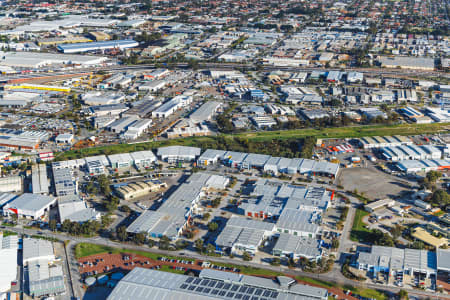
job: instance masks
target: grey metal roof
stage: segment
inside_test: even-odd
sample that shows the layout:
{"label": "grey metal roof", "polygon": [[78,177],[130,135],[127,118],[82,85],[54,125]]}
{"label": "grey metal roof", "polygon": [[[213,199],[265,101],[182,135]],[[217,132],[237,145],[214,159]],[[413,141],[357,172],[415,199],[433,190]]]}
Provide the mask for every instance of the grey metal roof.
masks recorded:
{"label": "grey metal roof", "polygon": [[298,300],[317,299],[326,299],[327,295],[326,289],[292,283],[289,287],[280,285],[279,282],[269,279],[243,275],[226,275],[219,271],[205,269],[201,271],[199,278],[179,274],[167,273],[154,270],[139,268],[135,268],[123,278],[114,289],[107,299],[109,300],[136,299],[134,300],[159,299],[163,300],[172,299],[246,299],[273,299],[277,300],[286,299]]}
{"label": "grey metal roof", "polygon": [[315,258],[320,256],[321,254],[319,243],[318,239],[297,236],[289,234],[284,233],[280,233],[279,237],[273,249],[288,253],[290,253],[304,257],[311,258]]}
{"label": "grey metal roof", "polygon": [[450,250],[448,249],[444,249],[438,248],[437,251],[437,269],[449,272],[450,270]]}
{"label": "grey metal roof", "polygon": [[276,227],[278,228],[296,231],[301,232],[308,232],[312,234],[316,234],[319,230],[319,226],[311,221],[314,215],[313,213],[306,211],[301,211],[294,209],[284,209],[279,218],[277,222]]}
{"label": "grey metal roof", "polygon": [[157,152],[158,156],[163,157],[171,156],[182,157],[194,157],[194,158],[199,155],[200,155],[201,149],[196,147],[178,146],[169,146],[167,147],[162,147],[157,149]]}
{"label": "grey metal roof", "polygon": [[0,207],[1,207],[11,201],[15,198],[17,197],[17,195],[9,193],[0,193]]}
{"label": "grey metal roof", "polygon": [[7,204],[8,208],[15,208],[24,211],[29,211],[34,212],[38,211],[54,202],[56,198],[48,196],[36,194],[25,193],[19,196],[9,203]]}
{"label": "grey metal roof", "polygon": [[162,214],[155,211],[150,210],[146,210],[128,226],[127,231],[127,232],[134,233],[139,233],[144,232],[148,233],[160,220],[163,215]]}
{"label": "grey metal roof", "polygon": [[26,261],[33,260],[37,260],[41,258],[50,257],[54,255],[52,242],[49,241],[41,239],[36,239],[26,238],[24,239],[23,240],[23,260]]}
{"label": "grey metal roof", "polygon": [[221,102],[215,101],[207,101],[202,105],[195,111],[190,115],[190,119],[195,122],[203,122],[211,118],[212,116],[215,112],[222,104]]}
{"label": "grey metal roof", "polygon": [[200,161],[212,160],[216,160],[222,157],[223,157],[226,152],[227,151],[222,150],[208,149],[197,159]]}
{"label": "grey metal roof", "polygon": [[48,261],[45,260],[41,261],[36,261],[28,265],[28,276],[27,280],[30,294],[36,297],[45,295],[62,293],[65,291],[64,278],[62,268],[60,265],[50,266],[49,268]]}

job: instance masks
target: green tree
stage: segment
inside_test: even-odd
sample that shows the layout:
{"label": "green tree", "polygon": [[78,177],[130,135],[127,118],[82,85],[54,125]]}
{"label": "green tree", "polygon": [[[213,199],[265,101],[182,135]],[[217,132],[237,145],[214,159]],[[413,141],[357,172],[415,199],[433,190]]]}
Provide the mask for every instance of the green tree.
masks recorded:
{"label": "green tree", "polygon": [[57,223],[55,219],[51,219],[49,222],[49,226],[50,230],[55,231],[57,226],[56,227]]}
{"label": "green tree", "polygon": [[166,250],[168,250],[170,245],[170,239],[166,236],[165,235],[161,237],[159,241],[159,249]]}
{"label": "green tree", "polygon": [[208,244],[206,248],[206,250],[207,254],[211,254],[215,253],[215,248],[213,244]]}
{"label": "green tree", "polygon": [[217,230],[219,226],[218,223],[214,222],[210,222],[208,225],[208,230],[212,232],[213,232]]}
{"label": "green tree", "polygon": [[194,245],[196,249],[198,252],[202,252],[203,250],[204,243],[202,239],[197,239],[196,241],[195,239]]}
{"label": "green tree", "polygon": [[252,257],[249,252],[245,251],[244,251],[242,255],[242,259],[245,261],[251,261],[252,259]]}
{"label": "green tree", "polygon": [[337,239],[333,239],[331,245],[332,248],[334,249],[338,249],[339,247],[339,240]]}
{"label": "green tree", "polygon": [[61,229],[64,232],[69,232],[72,226],[72,224],[70,220],[66,219],[67,220],[64,220],[62,224]]}
{"label": "green tree", "polygon": [[441,189],[437,189],[439,190],[434,191],[430,199],[432,205],[438,207],[447,207],[450,203],[450,194],[445,191]]}
{"label": "green tree", "polygon": [[407,291],[402,289],[402,291],[401,289],[398,293],[398,296],[400,300],[405,300],[409,299]]}
{"label": "green tree", "polygon": [[135,234],[133,238],[133,242],[139,245],[145,244],[147,236],[146,233],[143,232]]}
{"label": "green tree", "polygon": [[116,231],[117,237],[120,241],[126,241],[128,237],[128,232],[127,234],[126,228],[125,226],[121,226],[119,227],[118,227]]}

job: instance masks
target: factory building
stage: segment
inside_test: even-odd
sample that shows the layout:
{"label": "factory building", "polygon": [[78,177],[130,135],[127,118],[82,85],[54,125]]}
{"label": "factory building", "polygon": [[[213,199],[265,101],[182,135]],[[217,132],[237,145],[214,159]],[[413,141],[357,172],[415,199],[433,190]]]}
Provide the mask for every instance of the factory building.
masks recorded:
{"label": "factory building", "polygon": [[24,189],[22,188],[23,180],[21,176],[9,176],[7,177],[0,177],[0,191],[1,193],[10,192],[20,192]]}
{"label": "factory building", "polygon": [[428,145],[417,146],[415,145],[403,145],[401,146],[385,147],[381,149],[381,154],[384,159],[392,161],[411,160],[441,159],[442,153],[438,148]]}
{"label": "factory building", "polygon": [[17,279],[17,272],[18,268],[17,264],[18,250],[18,236],[14,235],[4,236],[0,230],[0,265],[2,269],[2,272],[0,272],[0,294],[7,292],[11,287],[11,283]]}
{"label": "factory building", "polygon": [[158,157],[162,160],[170,163],[181,162],[187,162],[194,161],[199,156],[201,152],[201,148],[182,146],[170,146],[158,148],[157,153]]}
{"label": "factory building", "polygon": [[44,216],[56,203],[56,197],[48,196],[44,195],[36,194],[25,193],[17,197],[3,206],[3,214],[5,215],[16,214],[18,217],[34,219],[38,219]]}
{"label": "factory building", "polygon": [[432,71],[435,67],[435,63],[433,58],[418,57],[404,56],[396,56],[394,57],[380,57],[379,60],[382,67],[391,68],[412,69],[428,71]]}
{"label": "factory building", "polygon": [[76,195],[69,195],[65,196],[59,197],[58,201],[58,205],[59,219],[61,224],[66,220],[73,222],[83,223],[89,221],[99,221],[101,216],[100,212],[99,212],[94,209],[87,206],[86,202],[81,199]]}
{"label": "factory building", "polygon": [[291,258],[295,260],[302,258],[304,258],[308,260],[317,262],[322,256],[321,248],[320,243],[317,239],[306,237],[297,236],[289,234],[283,233],[279,233],[279,236],[273,248],[272,253],[275,256],[286,257]]}
{"label": "factory building", "polygon": [[380,200],[374,201],[365,205],[365,210],[371,213],[378,209],[385,207],[392,207],[396,204],[395,200],[389,199],[382,199]]}
{"label": "factory building", "polygon": [[267,299],[281,300],[284,299],[307,300],[326,300],[328,296],[328,290],[321,288],[299,284],[292,278],[283,276],[279,276],[274,279],[251,276],[209,269],[203,269],[200,273],[198,278],[190,276],[147,269],[137,267],[125,276],[117,285],[106,300],[141,299],[149,299],[158,294],[160,298],[175,299]]}
{"label": "factory building", "polygon": [[65,292],[65,281],[62,266],[54,263],[56,259],[54,253],[52,242],[46,240],[25,238],[23,241],[23,265],[27,266],[24,270],[25,285],[28,287],[28,292],[31,297],[39,297],[64,294]]}
{"label": "factory building", "polygon": [[226,225],[216,239],[215,243],[216,245],[216,250],[220,252],[236,254],[240,255],[244,252],[254,255],[263,241],[268,237],[271,236],[274,229],[274,224],[257,220],[243,218],[234,216],[228,220]]}
{"label": "factory building", "polygon": [[152,112],[152,117],[161,118],[166,118],[172,114],[177,110],[181,108],[185,107],[192,103],[193,99],[193,97],[191,96],[187,96],[179,95],[166,102],[157,108]]}
{"label": "factory building", "polygon": [[428,279],[432,275],[436,275],[437,269],[436,253],[424,250],[408,249],[409,248],[403,249],[381,246],[372,246],[370,252],[358,252],[354,266],[360,270],[368,271],[375,279],[379,272],[395,277],[398,274],[403,274],[412,276],[417,275],[421,275]]}
{"label": "factory building", "polygon": [[134,152],[130,153],[131,156],[133,160],[135,167],[138,169],[151,167],[156,161],[156,156],[152,153],[154,152],[147,150],[149,151],[142,151]]}
{"label": "factory building", "polygon": [[208,101],[203,104],[195,111],[189,117],[192,122],[197,123],[202,123],[206,121],[210,121],[219,108],[222,106],[222,103],[217,101]]}
{"label": "factory building", "polygon": [[44,195],[49,194],[49,183],[47,173],[47,168],[45,164],[39,164],[37,165],[33,165],[32,168],[32,189],[31,189],[33,194],[42,194]]}
{"label": "factory building", "polygon": [[129,153],[121,153],[119,154],[115,154],[107,156],[110,163],[110,164],[113,169],[117,169],[130,168],[133,164],[133,159]]}
{"label": "factory building", "polygon": [[450,160],[434,159],[432,160],[404,160],[397,162],[396,167],[401,171],[407,173],[427,172],[432,170],[439,171],[446,170],[450,169]]}
{"label": "factory building", "polygon": [[368,137],[364,137],[359,139],[360,145],[363,149],[379,148],[386,147],[392,147],[404,145],[412,145],[413,143],[409,138],[402,136],[397,135],[395,136],[387,136],[379,137],[381,136]]}
{"label": "factory building", "polygon": [[198,202],[208,189],[220,190],[225,189],[229,181],[227,177],[202,173],[194,173],[189,177],[187,181],[179,186],[162,204],[157,211],[147,210],[136,219],[127,229],[128,232],[135,233],[146,232],[150,237],[157,238],[166,236],[175,241],[188,226],[192,216],[197,213]]}
{"label": "factory building", "polygon": [[113,40],[111,41],[104,41],[85,43],[81,43],[61,44],[57,46],[58,50],[63,53],[76,53],[92,51],[117,49],[122,50],[129,48],[133,48],[139,46],[139,43],[133,40]]}
{"label": "factory building", "polygon": [[77,194],[77,190],[78,184],[74,177],[70,168],[58,168],[52,167],[53,175],[53,179],[55,195],[60,196],[72,195]]}
{"label": "factory building", "polygon": [[148,181],[136,182],[119,185],[115,187],[115,191],[119,197],[125,200],[129,200],[142,197],[147,195],[153,192],[157,192],[162,188],[166,187],[166,184],[161,182],[158,180],[150,180]]}

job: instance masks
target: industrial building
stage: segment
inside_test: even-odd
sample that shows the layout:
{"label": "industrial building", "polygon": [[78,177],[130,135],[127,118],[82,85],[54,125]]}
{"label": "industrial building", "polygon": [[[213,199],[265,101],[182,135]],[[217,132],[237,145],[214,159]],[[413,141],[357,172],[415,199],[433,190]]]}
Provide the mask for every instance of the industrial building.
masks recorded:
{"label": "industrial building", "polygon": [[7,66],[19,68],[37,69],[49,65],[56,64],[65,65],[63,64],[88,65],[98,65],[106,61],[107,57],[96,56],[76,55],[65,55],[49,53],[37,52],[0,52],[0,66]]}
{"label": "industrial building", "polygon": [[19,196],[11,201],[7,203],[3,206],[3,214],[8,215],[14,213],[19,217],[35,219],[38,219],[45,215],[45,213],[49,211],[56,203],[56,198],[54,197],[43,195],[26,193]]}
{"label": "industrial building", "polygon": [[0,177],[0,192],[4,193],[7,192],[21,192],[23,189],[23,180],[21,176],[9,176],[7,177]]}
{"label": "industrial building", "polygon": [[181,108],[185,107],[192,103],[194,97],[190,96],[179,95],[166,102],[160,106],[155,109],[152,113],[152,117],[161,118],[166,118],[172,114],[177,110]]}
{"label": "industrial building", "polygon": [[128,232],[135,233],[145,232],[150,236],[154,238],[158,238],[166,236],[173,240],[177,239],[187,227],[191,219],[193,214],[197,213],[198,202],[207,190],[211,189],[220,190],[225,189],[229,181],[227,177],[202,173],[194,173],[188,178],[186,182],[180,185],[163,203],[156,211],[147,210],[136,219],[127,229]]}
{"label": "industrial building", "polygon": [[122,116],[138,116],[142,118],[146,117],[147,115],[151,115],[152,111],[153,111],[163,103],[160,101],[144,99],[139,101],[135,102],[132,103],[132,108],[122,114]]}
{"label": "industrial building", "polygon": [[67,168],[52,168],[53,174],[54,191],[56,196],[61,196],[72,195],[77,194],[77,182],[73,176],[71,169]]}
{"label": "industrial building", "polygon": [[158,180],[147,180],[149,181],[134,182],[121,185],[123,184],[115,186],[115,191],[119,197],[125,200],[129,200],[145,196],[153,192],[157,192],[162,188],[166,187],[166,184],[161,182]]}
{"label": "industrial building", "polygon": [[32,165],[32,193],[35,194],[41,194],[45,195],[49,194],[49,183],[47,173],[47,168],[45,164],[40,164],[36,165]]}
{"label": "industrial building", "polygon": [[130,126],[139,120],[139,118],[135,116],[130,116],[126,117],[120,118],[113,122],[109,125],[107,127],[108,130],[115,133],[120,133],[128,129],[129,125]]}
{"label": "industrial building", "polygon": [[59,219],[61,224],[66,220],[73,222],[83,223],[89,221],[99,221],[101,216],[100,212],[97,211],[93,208],[89,208],[85,202],[76,195],[69,195],[65,196],[59,197],[58,201],[58,205]]}
{"label": "industrial building", "polygon": [[55,263],[56,258],[55,257],[52,242],[46,240],[25,238],[23,241],[23,265],[28,267],[24,269],[25,284],[28,288],[28,292],[31,297],[38,297],[58,295],[65,293],[64,275],[61,265]]}
{"label": "industrial building", "polygon": [[429,145],[423,145],[419,146],[413,145],[401,145],[403,146],[383,147],[381,150],[381,154],[385,160],[395,161],[406,160],[416,160],[437,159],[441,158],[442,154],[441,150],[433,146]]}
{"label": "industrial building", "polygon": [[425,250],[407,249],[409,248],[403,249],[381,246],[372,246],[370,252],[358,252],[357,255],[354,266],[359,269],[368,271],[375,278],[380,271],[390,276],[395,276],[398,274],[404,274],[412,276],[419,274],[427,278],[431,275],[436,275],[437,271],[437,267],[436,252],[430,252]]}
{"label": "industrial building", "polygon": [[100,175],[105,174],[106,170],[105,166],[109,166],[109,161],[105,155],[99,155],[97,156],[87,157],[83,160],[85,160],[85,165],[88,172],[91,176],[96,176]]}
{"label": "industrial building", "polygon": [[206,121],[210,121],[219,108],[222,106],[222,103],[217,101],[208,101],[203,104],[196,110],[189,117],[192,122],[197,123],[202,123]]}
{"label": "industrial building", "polygon": [[18,235],[14,235],[4,236],[0,230],[0,265],[2,269],[2,272],[0,272],[0,294],[8,291],[11,287],[11,283],[17,280],[17,274],[18,266],[17,268],[18,246]]}
{"label": "industrial building", "polygon": [[95,106],[91,106],[83,110],[84,114],[98,117],[103,116],[113,116],[118,115],[123,112],[127,110],[128,110],[128,108],[125,104],[121,103],[116,104],[100,105]]}
{"label": "industrial building", "polygon": [[74,135],[72,134],[60,134],[55,138],[55,142],[58,143],[67,144],[71,145],[74,141]]}
{"label": "industrial building", "polygon": [[433,58],[420,57],[404,56],[396,56],[394,57],[380,57],[379,60],[382,67],[391,68],[414,69],[419,70],[432,71],[435,67],[435,63]]}
{"label": "industrial building", "polygon": [[60,52],[67,53],[76,53],[92,51],[117,49],[122,50],[129,48],[133,48],[139,46],[139,43],[133,40],[114,40],[110,41],[104,41],[84,43],[79,43],[61,44],[56,47]]}
{"label": "industrial building", "polygon": [[274,228],[274,224],[257,220],[243,218],[234,216],[228,220],[226,225],[216,239],[215,243],[217,251],[235,254],[241,254],[244,252],[254,255],[263,241],[268,237],[272,235]]}
{"label": "industrial building", "polygon": [[152,151],[148,150],[146,151],[142,151],[134,152],[130,153],[131,156],[133,160],[134,164],[137,169],[148,168],[152,166],[153,166],[156,161],[156,157],[153,153]]}
{"label": "industrial building", "polygon": [[133,123],[127,127],[127,131],[123,134],[123,137],[128,140],[135,139],[136,139],[148,130],[152,123],[152,119],[140,119]]}
{"label": "industrial building", "polygon": [[380,200],[374,201],[365,205],[365,210],[372,213],[373,212],[378,209],[385,207],[392,207],[396,204],[395,200],[389,199],[382,199]]}
{"label": "industrial building", "polygon": [[160,159],[169,163],[182,162],[187,162],[194,161],[199,156],[201,152],[201,148],[182,146],[169,146],[167,147],[162,147],[157,149],[157,154]]}
{"label": "industrial building", "polygon": [[322,253],[320,243],[317,239],[313,238],[297,236],[289,234],[283,233],[279,233],[278,238],[273,248],[272,253],[274,256],[278,256],[291,258],[296,260],[300,258],[304,258],[310,261],[318,261],[322,257]]}
{"label": "industrial building", "polygon": [[301,300],[326,300],[328,296],[327,289],[299,284],[293,279],[289,277],[279,276],[275,279],[258,277],[208,269],[203,269],[200,273],[198,278],[190,276],[147,269],[136,267],[120,281],[106,300],[122,300],[129,299],[142,300],[149,299],[157,295],[162,299],[184,299],[188,300],[201,299],[241,299],[245,300],[256,299],[269,299],[280,300],[284,299]]}
{"label": "industrial building", "polygon": [[402,136],[396,135],[394,136],[387,136],[379,137],[381,136],[368,137],[364,137],[359,139],[360,145],[363,149],[379,148],[386,147],[394,147],[404,145],[412,145],[413,143],[409,138]]}
{"label": "industrial building", "polygon": [[121,153],[119,154],[115,154],[107,156],[110,163],[110,164],[113,169],[121,169],[128,168],[132,167],[133,163],[133,159],[129,153]]}
{"label": "industrial building", "polygon": [[407,173],[427,172],[432,170],[439,171],[446,170],[450,169],[450,161],[441,159],[434,159],[432,160],[404,160],[397,162],[396,167],[401,171]]}

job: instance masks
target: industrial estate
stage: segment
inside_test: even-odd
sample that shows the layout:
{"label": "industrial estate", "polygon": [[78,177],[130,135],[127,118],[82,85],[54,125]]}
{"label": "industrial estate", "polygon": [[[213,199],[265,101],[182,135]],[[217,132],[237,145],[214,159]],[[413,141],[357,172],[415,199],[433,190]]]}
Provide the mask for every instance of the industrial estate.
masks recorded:
{"label": "industrial estate", "polygon": [[100,300],[197,299],[277,300],[342,299],[450,299],[450,2],[442,0],[248,1],[127,0],[13,1],[0,2],[0,299]]}

